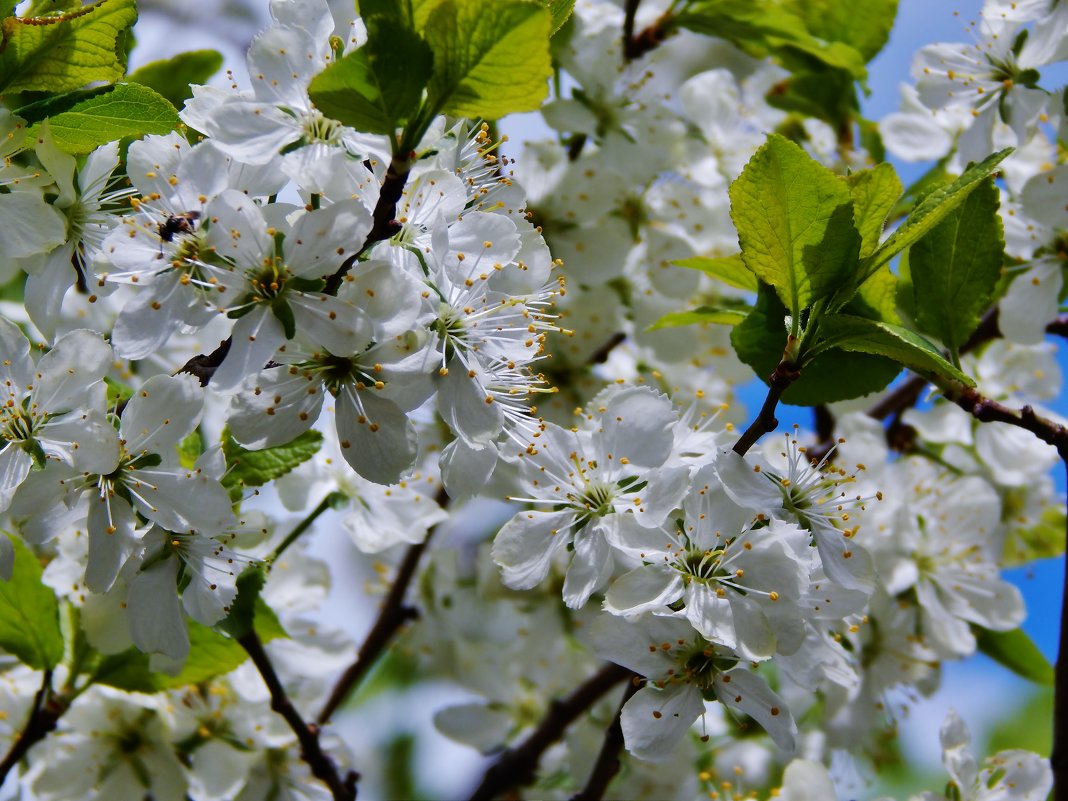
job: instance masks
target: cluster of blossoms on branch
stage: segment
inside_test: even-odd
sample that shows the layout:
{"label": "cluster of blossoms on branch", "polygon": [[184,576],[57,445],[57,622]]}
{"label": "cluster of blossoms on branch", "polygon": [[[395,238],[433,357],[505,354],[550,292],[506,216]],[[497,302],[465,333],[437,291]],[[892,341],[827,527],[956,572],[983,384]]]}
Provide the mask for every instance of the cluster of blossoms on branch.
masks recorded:
{"label": "cluster of blossoms on branch", "polygon": [[[191,87],[168,130],[81,146],[62,113],[5,73],[0,121],[0,571],[0,710],[11,743],[0,774],[35,798],[354,799],[357,780],[388,786],[382,758],[359,752],[328,724],[380,659],[375,693],[401,699],[409,676],[459,689],[433,711],[436,729],[492,758],[474,798],[493,798],[535,781],[545,797],[618,798],[835,798],[828,767],[851,758],[861,773],[888,757],[886,738],[910,704],[938,689],[943,663],[1019,645],[1027,609],[1002,569],[1063,551],[1063,506],[1049,473],[1059,460],[1049,409],[1062,384],[1047,326],[1058,319],[1066,243],[1064,94],[1042,88],[1040,69],[1068,57],[1068,3],[986,1],[971,44],[921,49],[900,111],[878,123],[811,111],[818,64],[849,90],[891,29],[895,2],[871,15],[886,30],[854,48],[768,2],[728,12],[707,1],[509,0],[470,39],[494,69],[508,71],[510,50],[557,70],[552,99],[539,110],[556,137],[515,149],[486,121],[513,96],[447,47],[424,43],[490,14],[484,0],[449,0],[407,12],[370,0],[336,18],[325,0],[270,0],[271,24],[250,43],[245,79]],[[1054,779],[1034,753],[1005,750],[978,767],[963,722],[952,712],[941,730],[949,800],[1045,799]],[[829,234],[782,233],[790,281],[767,265],[779,245],[754,244],[752,201],[769,158],[816,176],[812,195],[846,200],[811,212]],[[994,270],[987,289],[957,291],[958,305],[932,320],[924,266],[944,255],[941,219],[965,227],[987,213],[973,273]],[[384,605],[362,644],[318,613],[332,585],[363,582]],[[818,431],[772,434],[776,401],[819,406]],[[883,152],[938,163],[908,194],[880,161]],[[326,526],[341,527],[361,554],[325,562],[308,544]],[[750,425],[735,393],[754,371],[770,382],[769,400]],[[769,216],[800,203],[787,181],[757,204]],[[969,166],[1003,146],[1000,182]],[[890,270],[894,235],[911,230],[907,257]],[[100,0],[83,18],[117,10],[126,0]],[[856,268],[856,284],[832,275],[840,262]],[[8,619],[45,620],[32,636]],[[920,377],[885,389],[905,365]],[[417,76],[433,49],[436,75]],[[387,66],[393,45],[410,67]],[[529,67],[537,93],[549,76]]]}

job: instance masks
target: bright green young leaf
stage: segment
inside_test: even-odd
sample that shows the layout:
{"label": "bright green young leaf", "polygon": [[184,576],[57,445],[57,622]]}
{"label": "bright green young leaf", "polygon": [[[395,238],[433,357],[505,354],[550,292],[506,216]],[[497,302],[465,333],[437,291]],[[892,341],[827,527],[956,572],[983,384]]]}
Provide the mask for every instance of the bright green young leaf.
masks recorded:
{"label": "bright green young leaf", "polygon": [[758,279],[746,266],[740,254],[716,258],[699,256],[673,261],[672,264],[686,268],[699,270],[731,286],[741,289],[755,292],[758,288]]}
{"label": "bright green young leaf", "polygon": [[796,321],[803,310],[815,301],[826,298],[852,281],[861,239],[853,223],[853,207],[848,187],[829,170],[811,159],[800,147],[780,135],[772,135],[750,160],[730,189],[731,215],[738,232],[744,263],[760,279],[774,287]]}
{"label": "bright green young leaf", "polygon": [[551,18],[551,27],[550,31],[551,35],[555,35],[569,19],[574,9],[575,0],[545,0],[549,9]]}
{"label": "bright green young leaf", "polygon": [[854,204],[854,219],[862,241],[860,252],[862,259],[871,254],[877,247],[888,216],[902,194],[903,187],[893,167],[888,163],[883,162],[872,169],[853,173],[845,178]]}
{"label": "bright green young leaf", "polygon": [[434,53],[434,72],[429,91],[428,105],[433,112],[473,118],[497,119],[510,113],[537,109],[546,96],[552,71],[549,47],[551,20],[549,10],[538,0],[446,0],[435,8],[426,23],[425,35]]}
{"label": "bright green young leaf", "polygon": [[[810,406],[859,397],[879,391],[886,387],[900,371],[900,367],[892,361],[881,357],[832,349],[818,355],[803,366],[800,377],[783,394],[783,403]],[[766,383],[782,357],[787,338],[784,318],[787,312],[776,294],[765,285],[758,292],[756,307],[745,320],[731,330],[731,341],[740,359],[754,369],[757,375]]]}
{"label": "bright green young leaf", "polygon": [[914,289],[916,323],[919,329],[937,338],[948,348],[955,351],[967,340],[994,299],[1002,269],[1004,242],[999,207],[999,192],[991,178],[986,178],[953,210],[910,248],[910,271]]}
{"label": "bright green young leaf", "polygon": [[141,84],[149,87],[165,98],[176,108],[181,108],[186,100],[193,96],[191,84],[205,84],[223,66],[223,55],[217,51],[207,49],[185,52],[168,59],[151,62],[131,73],[125,78],[128,82]]}
{"label": "bright green young leaf", "polygon": [[[51,98],[44,102],[23,107],[18,112],[29,122],[34,123],[47,117],[54,143],[63,151],[76,155],[88,153],[100,145],[128,136],[170,133],[179,123],[177,112],[172,104],[152,89],[137,83],[125,83]],[[30,130],[31,136],[37,132],[38,125]]]}
{"label": "bright green young leaf", "polygon": [[932,229],[953,210],[962,204],[969,194],[979,186],[1014,149],[1006,148],[967,168],[963,174],[955,180],[928,193],[911,213],[906,221],[879,247],[861,263],[860,273],[865,277],[869,276],[903,250],[912,245]]}
{"label": "bright green young leaf", "polygon": [[[1061,556],[1065,551],[1066,510],[1063,503],[1046,506],[1037,522],[1030,526],[1011,529],[1008,533],[1002,553],[1002,564],[1006,567],[1013,567],[1030,563],[1036,560]],[[1012,489],[1010,487],[1007,504],[1011,504],[1015,500],[1019,503],[1026,503],[1026,496],[1014,498]]]}
{"label": "bright green young leaf", "polygon": [[11,579],[0,581],[0,648],[18,658],[23,664],[38,670],[54,668],[63,659],[64,645],[58,614],[58,607],[54,591],[42,583],[42,569],[35,555],[16,537],[0,532],[0,536],[8,537],[14,549],[14,561]]}
{"label": "bright green young leaf", "polygon": [[897,324],[901,322],[897,309],[898,279],[886,264],[862,285],[842,310],[846,313]]}
{"label": "bright green young leaf", "polygon": [[318,108],[326,115],[362,131],[392,136],[398,127],[414,116],[420,106],[424,89],[431,76],[433,60],[430,48],[418,33],[394,17],[379,15],[365,18],[369,39],[364,46],[338,60],[313,79],[309,87],[309,95]]}
{"label": "bright green young leaf", "polygon": [[663,316],[647,329],[651,331],[666,328],[686,326],[694,324],[719,324],[732,326],[740,323],[747,317],[747,311],[736,308],[720,308],[708,306],[702,306],[692,310],[672,313]]}
{"label": "bright green young leaf", "polygon": [[95,4],[58,16],[30,20],[11,17],[2,20],[2,45],[0,49],[0,92],[7,93],[31,91],[62,92],[73,90],[95,81],[113,82],[121,79],[125,72],[120,40],[137,19],[136,0],[100,0]]}
{"label": "bright green young leaf", "polygon": [[985,654],[1022,677],[1043,685],[1052,685],[1054,680],[1053,668],[1045,657],[1028,635],[1021,628],[1005,632],[991,631],[977,626],[973,626],[979,651]]}
{"label": "bright green young leaf", "polygon": [[692,0],[674,17],[674,24],[701,33],[730,41],[744,51],[757,57],[775,55],[781,58],[795,51],[829,66],[847,71],[858,81],[866,77],[865,58],[850,45],[841,41],[826,41],[818,38],[809,31],[804,20],[779,0]]}
{"label": "bright green young leaf", "polygon": [[896,16],[898,0],[866,0],[861,10],[852,2],[840,0],[794,0],[792,7],[805,21],[810,32],[823,40],[846,43],[859,52],[867,63],[881,50],[888,40]]}
{"label": "bright green young leaf", "polygon": [[971,388],[975,382],[945,359],[935,346],[919,335],[901,326],[847,314],[835,314],[820,317],[818,339],[813,352],[817,353],[830,348],[839,348],[847,351],[864,353],[886,357],[923,375],[935,375],[962,383]]}
{"label": "bright green young leaf", "polygon": [[258,487],[284,475],[316,454],[322,443],[322,436],[318,431],[309,430],[288,443],[278,446],[252,451],[243,448],[224,430],[222,447],[228,470],[222,482],[230,491],[232,499],[238,500],[241,496],[243,487]]}

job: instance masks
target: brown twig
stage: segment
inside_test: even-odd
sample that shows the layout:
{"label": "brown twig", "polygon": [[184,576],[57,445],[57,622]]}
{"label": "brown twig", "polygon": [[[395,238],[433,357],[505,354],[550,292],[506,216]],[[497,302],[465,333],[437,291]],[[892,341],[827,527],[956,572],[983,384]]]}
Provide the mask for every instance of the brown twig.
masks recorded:
{"label": "brown twig", "polygon": [[[359,250],[348,257],[334,274],[327,278],[323,291],[326,295],[336,295],[345,277],[363,253],[376,243],[388,239],[399,230],[400,224],[395,220],[397,204],[402,196],[410,170],[410,160],[394,157],[388,167],[372,217],[373,223]],[[196,376],[202,386],[207,386],[229,352],[233,338],[228,337],[211,354],[200,354],[190,359],[176,374],[186,373]]]}
{"label": "brown twig", "polygon": [[1030,405],[1026,405],[1019,409],[1013,409],[986,397],[974,389],[957,385],[943,390],[945,395],[956,404],[981,422],[1001,422],[1021,428],[1030,432],[1042,441],[1055,447],[1062,460],[1068,463],[1068,428],[1038,415]]}
{"label": "brown twig", "polygon": [[30,713],[18,737],[0,763],[0,786],[3,786],[7,776],[14,766],[22,760],[33,745],[42,740],[55,729],[58,721],[69,705],[59,698],[51,695],[52,670],[47,668],[43,673],[41,685],[34,697]]}
{"label": "brown twig", "polygon": [[300,743],[302,760],[308,764],[313,774],[327,785],[335,801],[353,801],[356,797],[356,786],[359,776],[355,771],[348,771],[343,780],[332,758],[323,751],[320,742],[318,725],[305,722],[292,703],[255,631],[250,631],[236,640],[244,648],[261,675],[271,694],[271,708],[284,718]]}
{"label": "brown twig", "polygon": [[359,250],[345,260],[339,269],[327,279],[323,292],[328,295],[336,295],[345,277],[362,254],[375,244],[390,238],[400,230],[401,225],[396,219],[397,206],[402,196],[410,172],[411,164],[410,154],[403,159],[394,156],[388,167],[372,217],[373,222],[372,227]]}
{"label": "brown twig", "polygon": [[734,446],[733,450],[740,455],[744,456],[763,434],[774,431],[778,424],[775,414],[777,405],[784,391],[795,381],[799,378],[800,373],[792,362],[783,359],[776,367],[769,380],[769,387],[767,395],[759,413]]}
{"label": "brown twig", "polygon": [[[981,422],[1001,422],[1029,431],[1042,441],[1054,446],[1068,471],[1068,428],[1038,415],[1028,404],[1016,410],[988,398],[972,388],[954,386],[943,389],[946,396]],[[1050,760],[1054,778],[1054,797],[1056,801],[1068,801],[1068,563],[1066,561],[1059,635],[1058,652],[1054,673],[1054,704],[1053,743]],[[1066,545],[1068,545],[1068,532],[1066,532]]]}
{"label": "brown twig", "polygon": [[470,797],[470,801],[490,801],[513,788],[529,784],[535,780],[538,765],[543,754],[551,745],[559,740],[568,726],[576,720],[610,690],[633,675],[626,668],[609,663],[562,700],[553,700],[541,721],[532,733],[516,748],[504,751],[485,773],[482,782]]}
{"label": "brown twig", "polygon": [[622,766],[619,755],[625,743],[621,726],[621,715],[624,706],[639,689],[640,682],[632,680],[628,684],[612,722],[606,730],[600,752],[583,790],[571,797],[570,801],[601,801],[610,783]]}
{"label": "brown twig", "polygon": [[[907,426],[900,422],[900,415],[918,402],[929,382],[921,376],[913,376],[904,382],[874,405],[867,412],[868,416],[878,420],[894,418],[887,431],[888,442],[895,450],[899,450],[912,439],[905,430]],[[973,334],[960,348],[960,353],[967,353],[992,340],[1002,337],[998,324],[998,310],[995,306],[985,314]],[[1046,326],[1047,333],[1062,336],[1068,336],[1068,315],[1061,315]],[[821,437],[818,444],[809,448],[809,452],[814,458],[828,452],[833,441],[829,438]]]}
{"label": "brown twig", "polygon": [[641,1],[642,0],[626,0],[624,12],[623,35],[622,42],[624,59],[629,61],[633,58],[630,53],[633,46],[636,13]]}
{"label": "brown twig", "polygon": [[[623,52],[625,61],[629,62],[637,59],[658,47],[673,31],[670,26],[671,16],[670,10],[664,14],[650,25],[636,34],[633,33],[634,19],[631,13],[629,18],[630,26],[630,31],[627,35],[627,17],[625,17],[624,26]],[[638,3],[633,0],[628,0],[628,12],[633,4],[635,13]]]}
{"label": "brown twig", "polygon": [[[407,591],[413,579],[421,557],[437,527],[429,530],[424,540],[409,547],[401,563],[379,615],[358,651],[356,660],[348,667],[336,683],[328,699],[316,719],[319,725],[325,724],[356,688],[398,631],[409,621],[418,617],[418,610],[404,604]],[[437,493],[436,502],[439,506],[446,506],[449,499],[442,486]]]}
{"label": "brown twig", "polygon": [[608,359],[613,349],[626,340],[626,335],[621,332],[616,332],[605,342],[588,356],[585,363],[590,366],[598,364],[602,364]]}

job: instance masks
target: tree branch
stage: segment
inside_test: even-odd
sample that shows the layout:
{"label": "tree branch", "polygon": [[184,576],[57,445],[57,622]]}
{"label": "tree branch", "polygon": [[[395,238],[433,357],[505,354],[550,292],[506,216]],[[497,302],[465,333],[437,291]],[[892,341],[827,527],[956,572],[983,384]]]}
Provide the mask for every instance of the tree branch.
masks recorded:
{"label": "tree branch", "polygon": [[626,335],[622,332],[616,332],[598,348],[587,357],[585,363],[590,366],[605,363],[615,348],[620,344],[626,340]]}
{"label": "tree branch", "polygon": [[776,367],[769,380],[769,389],[763,405],[758,415],[736,443],[733,450],[740,455],[744,456],[763,434],[774,431],[778,424],[775,414],[777,405],[784,391],[795,381],[799,378],[800,373],[795,364],[784,359]]}
{"label": "tree branch", "polygon": [[1062,460],[1068,464],[1068,428],[1038,415],[1030,405],[1025,405],[1019,410],[1011,408],[984,396],[975,389],[964,387],[951,387],[943,393],[957,405],[981,422],[1001,422],[1021,428],[1030,432],[1042,441],[1055,447]]}
{"label": "tree branch", "polygon": [[[357,658],[345,671],[335,685],[327,701],[317,717],[318,725],[325,725],[359,684],[394,636],[408,621],[418,617],[418,610],[404,604],[406,594],[414,576],[421,557],[438,526],[434,526],[428,532],[424,541],[409,546],[378,617],[358,650]],[[443,487],[438,492],[435,500],[438,505],[443,507],[447,505],[449,499]]]}
{"label": "tree branch", "polygon": [[272,709],[284,718],[297,737],[301,747],[301,757],[309,766],[313,774],[327,785],[335,801],[354,801],[356,797],[356,783],[360,774],[350,770],[343,779],[331,757],[323,751],[319,739],[319,726],[305,722],[290,700],[259,638],[253,630],[236,639],[247,652],[263,678],[270,692]]}
{"label": "tree branch", "polygon": [[[1068,801],[1068,560],[1065,559],[1061,603],[1061,612],[1057,656],[1054,667],[1054,700],[1053,733],[1050,762],[1054,778],[1054,801]],[[1066,548],[1068,548],[1068,532],[1066,532]],[[1068,471],[1068,460],[1064,463]]]}
{"label": "tree branch", "polygon": [[56,697],[50,697],[51,689],[52,669],[46,669],[43,673],[41,685],[35,695],[29,716],[18,737],[0,763],[0,786],[3,786],[7,776],[14,766],[20,762],[34,744],[42,740],[55,729],[59,719],[70,705]]}
{"label": "tree branch", "polygon": [[568,726],[576,720],[610,690],[633,675],[628,669],[609,663],[562,700],[551,701],[547,712],[535,730],[516,748],[504,751],[485,773],[482,782],[470,797],[470,801],[490,801],[513,788],[529,784],[534,781],[540,759],[546,750],[561,737]]}
{"label": "tree branch", "polygon": [[611,781],[619,771],[621,764],[619,755],[624,743],[624,739],[621,726],[621,714],[624,706],[639,689],[641,683],[633,680],[628,683],[612,723],[606,730],[602,747],[584,789],[571,797],[570,801],[601,801]]}
{"label": "tree branch", "polygon": [[[951,387],[944,391],[947,397],[981,422],[1001,422],[1029,431],[1041,440],[1055,447],[1068,471],[1068,428],[1038,415],[1029,404],[1017,410],[985,397],[975,389]],[[1054,674],[1054,702],[1053,743],[1050,760],[1054,778],[1054,796],[1056,801],[1068,801],[1068,561],[1066,561],[1062,593],[1058,651]],[[1066,532],[1066,547],[1068,547],[1068,532]]]}
{"label": "tree branch", "polygon": [[341,283],[363,253],[376,243],[390,238],[400,230],[401,226],[396,219],[397,205],[402,196],[411,168],[410,153],[403,158],[393,157],[388,167],[372,217],[373,221],[372,227],[359,250],[345,260],[339,269],[327,279],[323,292],[329,295],[336,295],[340,288]]}
{"label": "tree branch", "polygon": [[673,32],[670,28],[671,12],[667,12],[647,27],[638,33],[634,35],[634,17],[638,4],[638,0],[627,0],[626,16],[624,22],[623,54],[626,62],[634,61],[656,48]]}
{"label": "tree branch", "polygon": [[[336,295],[343,281],[361,255],[373,245],[394,235],[400,228],[400,224],[395,220],[397,204],[402,196],[410,170],[411,162],[407,156],[403,159],[394,156],[387,170],[372,217],[373,221],[372,227],[359,249],[345,260],[336,272],[327,278],[323,291],[326,295]],[[187,373],[196,376],[202,386],[207,386],[227,355],[233,339],[228,337],[211,354],[200,354],[190,359],[176,374]]]}

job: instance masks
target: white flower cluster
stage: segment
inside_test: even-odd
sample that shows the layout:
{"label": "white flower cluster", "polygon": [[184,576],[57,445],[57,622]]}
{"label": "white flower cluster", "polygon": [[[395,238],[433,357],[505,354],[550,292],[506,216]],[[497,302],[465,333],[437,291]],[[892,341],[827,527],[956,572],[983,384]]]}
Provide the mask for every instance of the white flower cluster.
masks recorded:
{"label": "white flower cluster", "polygon": [[[632,672],[633,688],[618,717],[626,749],[639,760],[620,779],[625,797],[687,798],[737,780],[738,795],[778,784],[779,799],[834,798],[825,768],[833,751],[870,752],[901,702],[936,689],[941,664],[976,652],[976,631],[1011,632],[1026,617],[1021,593],[1001,576],[1006,552],[1058,502],[1049,474],[1056,452],[1019,428],[978,422],[952,403],[925,404],[893,421],[909,441],[904,457],[892,456],[881,421],[836,407],[838,440],[816,460],[797,430],[740,455],[734,388],[752,375],[735,357],[727,325],[649,329],[661,316],[697,302],[731,306],[747,294],[673,261],[738,252],[726,189],[769,130],[796,123],[811,155],[843,172],[870,162],[824,123],[772,108],[765,96],[789,74],[777,65],[685,31],[635,62],[622,59],[623,10],[608,0],[578,1],[558,58],[576,89],[544,106],[544,120],[570,140],[530,143],[516,163],[502,157],[488,125],[439,118],[413,151],[392,220],[381,220],[381,192],[391,184],[391,142],[327,118],[308,97],[311,79],[367,37],[358,19],[340,45],[326,0],[271,0],[273,23],[248,49],[249,89],[196,87],[180,116],[189,131],[102,146],[78,161],[58,148],[46,123],[35,128],[0,108],[0,284],[24,286],[23,305],[3,302],[0,323],[0,523],[45,562],[44,578],[101,662],[91,671],[72,663],[57,732],[31,752],[20,780],[35,798],[327,798],[251,663],[200,678],[202,637],[232,613],[246,566],[270,565],[263,597],[286,633],[266,646],[295,705],[320,709],[357,646],[313,616],[330,582],[353,583],[342,562],[327,567],[292,541],[327,513],[383,573],[459,508],[447,545],[432,552],[418,582],[422,618],[395,653],[479,696],[436,710],[438,729],[489,754],[510,744],[606,659]],[[1006,165],[1002,208],[1009,254],[1019,260],[999,309],[1002,338],[963,357],[985,396],[1019,407],[1056,397],[1061,381],[1044,326],[1057,315],[1063,268],[1064,175],[1048,125],[1058,99],[1038,87],[1038,69],[1066,57],[1068,3],[987,1],[977,47],[938,45],[921,51],[905,110],[881,123],[887,146],[904,157],[948,159],[959,167],[1008,139],[1020,149]],[[955,716],[942,733],[957,798],[994,799],[1011,778],[1025,798],[1044,797],[1050,780],[1034,756],[1005,751],[980,772]],[[565,798],[590,764],[615,709],[603,705],[541,766],[578,777],[545,789]],[[304,442],[318,449],[259,493],[240,462]],[[156,676],[195,678],[134,693],[108,687],[107,668],[142,655]],[[13,666],[0,686],[0,707],[21,718],[40,680],[29,669]],[[11,579],[17,547],[0,535],[0,578]],[[640,8],[636,26],[653,25],[669,4],[650,2]],[[329,733],[322,740],[334,756],[365,771]],[[285,538],[286,513],[303,519]]]}

